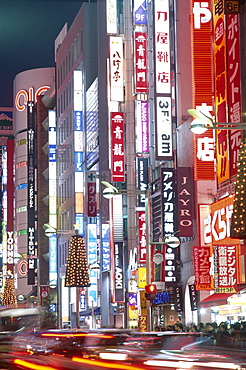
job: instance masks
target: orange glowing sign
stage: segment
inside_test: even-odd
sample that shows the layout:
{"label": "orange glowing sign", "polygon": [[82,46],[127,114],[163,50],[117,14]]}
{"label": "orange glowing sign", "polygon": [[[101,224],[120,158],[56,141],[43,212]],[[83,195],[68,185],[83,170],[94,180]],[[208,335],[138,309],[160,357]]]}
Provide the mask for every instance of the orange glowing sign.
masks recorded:
{"label": "orange glowing sign", "polygon": [[203,220],[204,222],[204,244],[217,244],[222,242],[224,246],[225,245],[238,244],[238,239],[234,239],[230,237],[230,227],[233,208],[233,203],[234,197],[228,196],[210,205],[210,212],[207,217]]}
{"label": "orange glowing sign", "polygon": [[[224,2],[221,0],[214,0],[213,9],[214,9],[213,16],[213,21],[214,27],[213,31],[214,41],[214,57],[215,91],[215,116],[217,122],[228,122],[227,105],[227,89],[226,56],[226,33],[225,31],[226,27],[224,9]],[[228,131],[224,130],[219,130],[216,135],[217,169],[217,179],[218,183],[229,179],[229,147],[228,143],[229,135]]]}
{"label": "orange glowing sign", "polygon": [[[199,2],[192,0],[190,2],[192,14],[191,15],[191,46],[192,54],[191,58],[192,62],[193,87],[192,89],[193,107],[202,111],[206,108],[208,112],[213,112],[213,103],[212,99],[213,93],[213,80],[211,60],[212,60],[211,36],[212,32],[212,27],[211,0],[204,2]],[[208,130],[204,135],[194,135],[194,180],[214,180],[214,140],[212,130]]]}
{"label": "orange glowing sign", "polygon": [[24,111],[26,108],[28,101],[32,101],[37,102],[37,97],[40,95],[42,95],[51,87],[46,85],[38,88],[34,95],[34,91],[33,87],[30,87],[28,91],[28,93],[26,90],[22,89],[17,92],[15,99],[15,106],[18,111]]}

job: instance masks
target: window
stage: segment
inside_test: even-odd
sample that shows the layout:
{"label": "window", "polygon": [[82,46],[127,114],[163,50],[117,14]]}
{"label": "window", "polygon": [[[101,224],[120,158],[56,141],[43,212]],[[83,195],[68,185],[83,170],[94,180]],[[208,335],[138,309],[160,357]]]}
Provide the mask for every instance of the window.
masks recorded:
{"label": "window", "polygon": [[17,209],[17,213],[26,212],[27,210],[27,206],[22,206],[18,208]]}
{"label": "window", "polygon": [[16,146],[19,146],[27,144],[27,139],[21,139],[23,140],[17,141]]}
{"label": "window", "polygon": [[27,235],[27,229],[21,229],[23,230],[19,230],[17,233],[18,236]]}
{"label": "window", "polygon": [[16,164],[16,169],[18,169],[22,167],[26,167],[27,165],[27,161],[23,161]]}
{"label": "window", "polygon": [[22,183],[24,184],[21,184],[17,186],[17,190],[20,190],[27,189],[27,183]]}

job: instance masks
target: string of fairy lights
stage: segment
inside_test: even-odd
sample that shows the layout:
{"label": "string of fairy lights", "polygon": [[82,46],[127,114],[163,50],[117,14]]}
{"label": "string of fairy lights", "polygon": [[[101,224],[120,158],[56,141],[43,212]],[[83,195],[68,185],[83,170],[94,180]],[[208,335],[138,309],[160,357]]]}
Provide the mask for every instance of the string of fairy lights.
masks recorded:
{"label": "string of fairy lights", "polygon": [[14,278],[8,278],[5,280],[4,291],[3,289],[2,300],[2,305],[14,308],[15,307],[17,307],[17,301],[15,293]]}
{"label": "string of fairy lights", "polygon": [[67,263],[65,278],[65,287],[88,287],[91,285],[90,282],[85,246],[83,237],[79,235],[75,235],[70,238]]}
{"label": "string of fairy lights", "polygon": [[235,195],[231,225],[230,236],[233,238],[246,239],[246,196],[245,198],[246,190],[246,135],[244,135],[243,139],[242,139],[239,152],[238,167],[235,186]]}

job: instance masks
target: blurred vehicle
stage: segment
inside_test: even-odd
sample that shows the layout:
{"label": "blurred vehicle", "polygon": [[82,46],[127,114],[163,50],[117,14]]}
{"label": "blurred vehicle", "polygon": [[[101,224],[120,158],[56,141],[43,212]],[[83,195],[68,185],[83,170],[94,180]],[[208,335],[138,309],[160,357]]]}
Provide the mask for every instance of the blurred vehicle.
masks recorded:
{"label": "blurred vehicle", "polygon": [[[12,356],[10,369],[47,369],[51,370],[62,369],[84,369],[93,370],[100,369],[143,370],[147,369],[152,370],[163,369],[167,370],[178,369],[206,370],[211,369],[246,370],[246,353],[245,348],[235,349],[216,346],[213,338],[202,333],[191,332],[187,333],[165,332],[139,332],[128,330],[106,329],[96,330],[51,330],[34,335],[30,340],[33,351],[12,352]],[[37,338],[46,350],[34,350],[38,345]]]}

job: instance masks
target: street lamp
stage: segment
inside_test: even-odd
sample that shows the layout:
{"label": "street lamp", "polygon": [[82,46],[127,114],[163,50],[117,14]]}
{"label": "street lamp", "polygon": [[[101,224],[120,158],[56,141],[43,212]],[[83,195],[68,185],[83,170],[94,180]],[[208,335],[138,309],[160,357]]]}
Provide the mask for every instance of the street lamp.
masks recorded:
{"label": "street lamp", "polygon": [[71,234],[71,235],[75,233],[75,226],[77,225],[74,225],[74,230],[59,230],[52,226],[48,224],[44,224],[43,227],[46,236],[49,237],[59,234]]}
{"label": "street lamp", "polygon": [[187,112],[195,118],[192,122],[190,126],[190,130],[195,134],[201,134],[205,133],[208,129],[220,130],[224,129],[228,130],[243,129],[241,130],[246,129],[246,123],[239,123],[219,122],[215,122],[213,117],[208,113],[208,115],[205,114],[197,109],[188,109]]}

